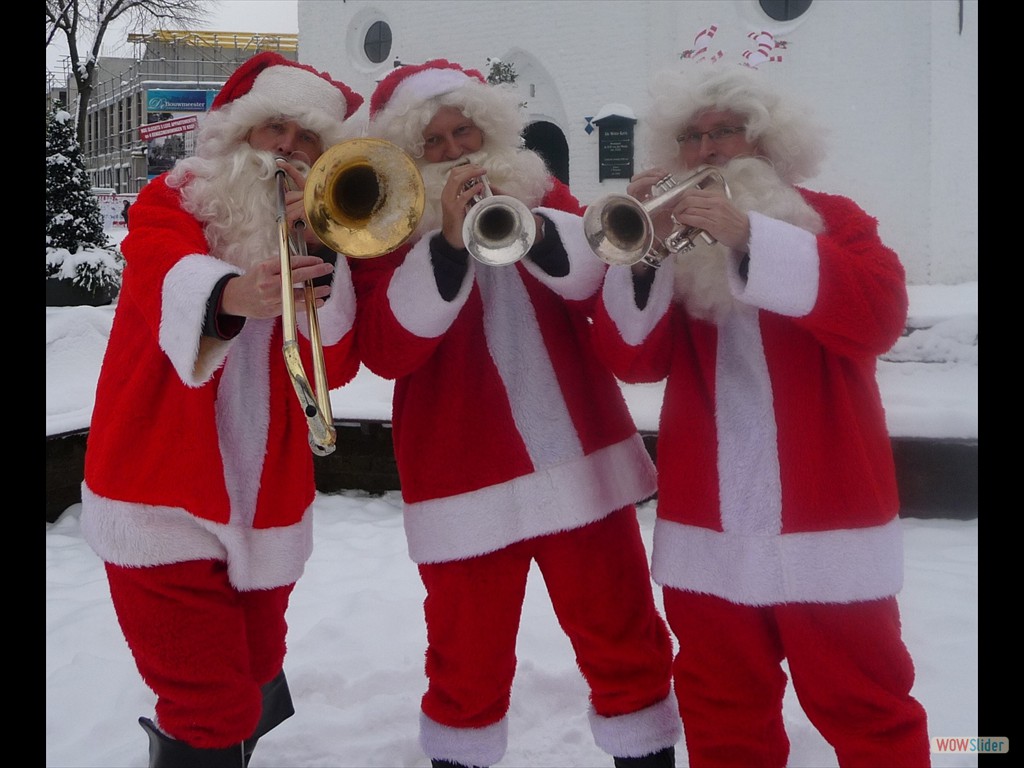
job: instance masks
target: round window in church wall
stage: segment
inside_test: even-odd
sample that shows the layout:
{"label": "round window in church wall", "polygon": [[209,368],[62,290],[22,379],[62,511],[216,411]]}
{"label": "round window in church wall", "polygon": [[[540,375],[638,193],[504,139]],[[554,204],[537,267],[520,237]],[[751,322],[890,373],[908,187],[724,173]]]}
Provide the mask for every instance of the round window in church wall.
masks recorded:
{"label": "round window in church wall", "polygon": [[392,46],[392,32],[390,27],[385,21],[377,21],[370,26],[364,38],[363,45],[364,51],[369,60],[374,63],[381,63],[389,57]]}
{"label": "round window in church wall", "polygon": [[807,11],[813,0],[759,0],[760,7],[771,18],[778,21],[791,21],[801,16]]}

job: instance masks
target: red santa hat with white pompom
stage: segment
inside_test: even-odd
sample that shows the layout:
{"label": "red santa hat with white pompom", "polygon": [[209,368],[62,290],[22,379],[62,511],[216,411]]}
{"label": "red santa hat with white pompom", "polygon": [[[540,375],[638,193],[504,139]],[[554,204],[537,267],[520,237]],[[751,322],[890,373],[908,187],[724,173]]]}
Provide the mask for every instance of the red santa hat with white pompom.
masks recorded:
{"label": "red santa hat with white pompom", "polygon": [[322,73],[309,66],[289,60],[276,52],[263,52],[249,59],[232,74],[213,101],[209,117],[220,115],[229,119],[245,131],[271,117],[284,116],[319,134],[327,147],[344,139],[343,122],[352,116],[365,99],[342,82],[333,80],[328,73]]}

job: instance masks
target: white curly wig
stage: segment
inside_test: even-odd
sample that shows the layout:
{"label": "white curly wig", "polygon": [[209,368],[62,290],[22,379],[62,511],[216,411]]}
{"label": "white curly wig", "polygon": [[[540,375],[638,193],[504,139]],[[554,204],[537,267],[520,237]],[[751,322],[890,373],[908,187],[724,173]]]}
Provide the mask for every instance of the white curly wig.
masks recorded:
{"label": "white curly wig", "polygon": [[746,117],[746,139],[757,145],[782,179],[793,185],[816,175],[824,155],[824,130],[812,120],[806,109],[780,95],[765,81],[763,73],[747,66],[697,65],[686,72],[664,71],[656,74],[651,85],[651,106],[641,127],[651,166],[670,167],[678,163],[678,147],[675,136],[702,113],[711,110],[730,111]]}

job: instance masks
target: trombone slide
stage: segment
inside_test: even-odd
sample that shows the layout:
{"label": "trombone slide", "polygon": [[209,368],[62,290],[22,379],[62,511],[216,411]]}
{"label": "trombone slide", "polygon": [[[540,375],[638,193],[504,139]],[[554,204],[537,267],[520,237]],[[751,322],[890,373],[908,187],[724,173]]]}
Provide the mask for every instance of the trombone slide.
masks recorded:
{"label": "trombone slide", "polygon": [[[308,425],[310,448],[316,455],[325,456],[333,452],[336,446],[336,432],[334,428],[314,291],[313,281],[306,281],[303,286],[306,311],[309,323],[309,336],[313,357],[315,391],[310,384],[300,357],[297,335],[297,324],[290,259],[292,250],[288,233],[284,199],[287,181],[284,171],[278,170],[278,226],[281,263],[282,315],[284,341],[282,350],[287,370]],[[305,255],[304,225],[296,227],[295,248],[297,255]]]}

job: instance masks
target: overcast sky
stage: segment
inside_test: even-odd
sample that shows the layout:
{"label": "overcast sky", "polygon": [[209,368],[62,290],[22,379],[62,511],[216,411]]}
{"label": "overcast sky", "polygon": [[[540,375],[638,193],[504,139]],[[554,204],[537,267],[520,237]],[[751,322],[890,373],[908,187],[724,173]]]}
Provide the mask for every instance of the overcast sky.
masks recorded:
{"label": "overcast sky", "polygon": [[[269,32],[297,34],[298,30],[297,17],[297,0],[209,0],[209,21],[198,28],[207,30],[241,32]],[[133,53],[131,45],[127,43],[128,29],[122,25],[111,29],[105,34],[103,54],[110,56],[129,56]],[[64,69],[61,61],[67,54],[67,45],[59,32],[46,50],[46,67],[48,71],[60,72]],[[92,41],[80,40],[80,46]]]}

